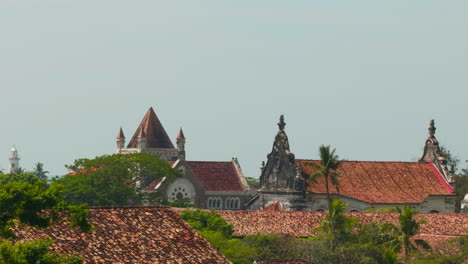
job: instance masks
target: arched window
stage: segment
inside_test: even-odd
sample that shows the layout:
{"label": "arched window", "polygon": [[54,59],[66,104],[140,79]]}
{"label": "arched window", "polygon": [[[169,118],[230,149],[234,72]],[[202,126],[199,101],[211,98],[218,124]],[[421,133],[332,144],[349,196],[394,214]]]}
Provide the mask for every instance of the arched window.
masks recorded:
{"label": "arched window", "polygon": [[435,210],[431,210],[430,213],[439,213],[439,211]]}

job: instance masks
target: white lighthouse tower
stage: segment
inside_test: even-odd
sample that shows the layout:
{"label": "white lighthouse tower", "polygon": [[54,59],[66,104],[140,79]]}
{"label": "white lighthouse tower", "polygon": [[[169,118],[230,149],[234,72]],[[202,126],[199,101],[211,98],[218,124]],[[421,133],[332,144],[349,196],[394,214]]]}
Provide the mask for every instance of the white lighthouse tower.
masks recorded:
{"label": "white lighthouse tower", "polygon": [[13,147],[11,150],[9,159],[10,163],[9,168],[9,173],[15,173],[19,167],[19,161],[20,159],[18,155],[18,152],[15,146],[13,146]]}

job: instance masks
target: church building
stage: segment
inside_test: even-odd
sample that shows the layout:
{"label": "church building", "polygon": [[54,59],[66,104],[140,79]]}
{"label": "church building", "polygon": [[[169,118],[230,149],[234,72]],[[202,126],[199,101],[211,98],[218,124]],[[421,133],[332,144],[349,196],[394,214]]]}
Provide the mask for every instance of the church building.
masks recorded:
{"label": "church building", "polygon": [[[332,199],[340,198],[346,202],[350,211],[361,211],[372,208],[376,209],[390,207],[401,206],[408,204],[422,212],[455,212],[455,195],[450,174],[446,166],[446,161],[440,154],[439,144],[435,136],[436,128],[432,120],[429,127],[429,136],[425,143],[424,153],[419,162],[367,161],[342,161],[337,171],[341,176],[339,180],[339,189],[330,183],[328,187]],[[288,138],[285,131],[284,117],[280,116],[279,129],[274,140],[272,151],[267,157],[267,164],[262,166],[260,179],[261,187],[257,194],[247,205],[253,210],[258,210],[273,206],[288,210],[296,210],[319,211],[328,209],[327,190],[323,177],[313,181],[308,178],[315,172],[310,163],[318,163],[318,160],[297,159],[290,149]]]}
{"label": "church building", "polygon": [[237,210],[246,209],[244,205],[252,198],[251,192],[240,166],[236,157],[229,161],[188,161],[185,157],[185,144],[186,138],[181,128],[176,138],[176,148],[172,143],[164,128],[153,109],[151,107],[146,114],[126,147],[125,146],[125,136],[122,128],[120,128],[116,140],[117,146],[116,153],[148,153],[159,157],[168,161],[171,166],[178,169],[182,172],[183,177],[179,178],[172,182],[166,182],[165,178],[153,182],[143,187],[143,191],[150,192],[160,192],[169,203],[184,198],[189,198],[196,208]]}

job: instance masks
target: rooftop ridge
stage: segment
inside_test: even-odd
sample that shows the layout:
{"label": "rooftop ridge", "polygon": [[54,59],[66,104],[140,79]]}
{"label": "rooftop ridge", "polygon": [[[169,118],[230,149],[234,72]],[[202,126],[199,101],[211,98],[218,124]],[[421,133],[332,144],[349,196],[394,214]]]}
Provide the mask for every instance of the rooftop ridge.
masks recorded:
{"label": "rooftop ridge", "polygon": [[231,163],[234,161],[186,161],[190,163],[190,162],[203,163]]}
{"label": "rooftop ridge", "polygon": [[[427,164],[425,163],[424,163],[416,161],[387,161],[381,160],[383,161],[373,160],[375,161],[369,160],[339,160],[342,162],[364,162],[381,163],[414,163]],[[297,158],[294,160],[299,161],[321,161],[318,159],[307,159]]]}
{"label": "rooftop ridge", "polygon": [[158,208],[165,209],[169,209],[172,207],[161,205],[118,205],[112,206],[108,205],[110,206],[87,206],[88,209],[126,209],[145,208]]}

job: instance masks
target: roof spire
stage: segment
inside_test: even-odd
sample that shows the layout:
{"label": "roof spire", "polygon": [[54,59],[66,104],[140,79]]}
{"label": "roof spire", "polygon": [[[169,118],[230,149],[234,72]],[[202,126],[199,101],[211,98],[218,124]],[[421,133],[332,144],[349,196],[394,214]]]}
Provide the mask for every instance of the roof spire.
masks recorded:
{"label": "roof spire", "polygon": [[280,118],[280,120],[278,124],[279,129],[282,131],[284,130],[286,123],[284,121],[284,115],[281,115]]}
{"label": "roof spire", "polygon": [[119,139],[125,139],[125,137],[121,126],[120,129],[116,138]]}
{"label": "roof spire", "polygon": [[436,127],[435,126],[434,120],[432,119],[429,126],[428,131],[429,129],[429,134],[430,138],[434,138],[435,136]]}
{"label": "roof spire", "polygon": [[185,138],[182,128],[181,129],[180,127],[179,132],[176,139],[185,139]]}

